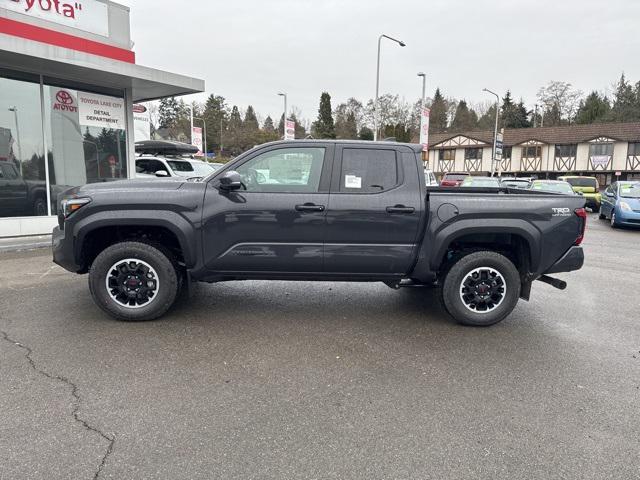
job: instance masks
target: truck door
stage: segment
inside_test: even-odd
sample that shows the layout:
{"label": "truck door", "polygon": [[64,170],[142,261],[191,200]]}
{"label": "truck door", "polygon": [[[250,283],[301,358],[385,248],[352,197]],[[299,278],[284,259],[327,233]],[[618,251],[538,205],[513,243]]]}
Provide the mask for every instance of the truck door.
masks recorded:
{"label": "truck door", "polygon": [[210,182],[206,192],[203,210],[203,247],[205,263],[208,270],[216,272],[248,272],[270,274],[321,273],[326,209],[329,197],[330,173],[334,148],[332,144],[317,143],[299,144],[292,142],[291,146],[283,144],[262,148],[232,168],[242,175],[244,189],[234,191],[219,190],[219,178],[230,168],[222,169]]}
{"label": "truck door", "polygon": [[337,147],[329,201],[325,242],[325,273],[352,274],[402,275],[410,269],[418,239],[418,232],[423,206],[421,184],[425,183],[422,165],[419,170],[414,151],[391,144],[387,146],[372,146],[354,144]]}
{"label": "truck door", "polygon": [[26,184],[20,175],[13,162],[3,161],[0,164],[0,211],[4,212],[7,216],[24,215],[30,215],[32,212],[28,200],[28,193]]}

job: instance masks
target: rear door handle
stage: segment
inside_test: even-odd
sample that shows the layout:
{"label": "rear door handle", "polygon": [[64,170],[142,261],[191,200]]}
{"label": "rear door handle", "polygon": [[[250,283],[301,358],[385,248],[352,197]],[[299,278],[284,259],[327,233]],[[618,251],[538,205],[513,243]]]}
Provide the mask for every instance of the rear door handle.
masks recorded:
{"label": "rear door handle", "polygon": [[301,212],[322,212],[325,210],[325,206],[321,205],[317,205],[310,203],[306,203],[304,204],[295,206],[295,210]]}
{"label": "rear door handle", "polygon": [[398,214],[411,214],[415,212],[415,208],[411,207],[406,207],[403,205],[398,205],[391,207],[391,206],[386,208],[387,213],[393,214],[397,213]]}

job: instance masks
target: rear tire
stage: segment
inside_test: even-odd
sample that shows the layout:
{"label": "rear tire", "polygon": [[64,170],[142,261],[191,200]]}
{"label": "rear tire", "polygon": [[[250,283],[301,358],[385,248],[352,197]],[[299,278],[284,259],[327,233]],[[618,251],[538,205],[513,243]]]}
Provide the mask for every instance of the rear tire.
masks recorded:
{"label": "rear tire", "polygon": [[178,291],[180,281],[175,262],[170,253],[163,251],[161,246],[154,246],[139,242],[123,242],[112,245],[100,253],[94,261],[89,272],[89,289],[96,304],[104,311],[117,319],[125,321],[144,321],[156,319],[165,313],[174,304]]}
{"label": "rear tire", "polygon": [[520,294],[521,284],[519,272],[513,263],[503,255],[490,251],[478,251],[467,255],[459,259],[449,270],[444,279],[442,291],[443,302],[446,309],[455,320],[464,325],[473,326],[488,326],[493,325],[501,321],[511,313],[517,304]]}

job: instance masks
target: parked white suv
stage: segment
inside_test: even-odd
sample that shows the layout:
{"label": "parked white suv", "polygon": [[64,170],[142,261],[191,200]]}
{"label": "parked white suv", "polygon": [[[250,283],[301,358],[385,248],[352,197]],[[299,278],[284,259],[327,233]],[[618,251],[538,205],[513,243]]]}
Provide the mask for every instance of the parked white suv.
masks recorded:
{"label": "parked white suv", "polygon": [[203,161],[196,160],[183,156],[191,154],[197,153],[197,148],[191,145],[176,142],[166,141],[145,141],[147,142],[136,142],[136,152],[140,155],[136,159],[136,178],[174,177],[191,178],[200,178],[208,176],[216,170],[215,166]]}

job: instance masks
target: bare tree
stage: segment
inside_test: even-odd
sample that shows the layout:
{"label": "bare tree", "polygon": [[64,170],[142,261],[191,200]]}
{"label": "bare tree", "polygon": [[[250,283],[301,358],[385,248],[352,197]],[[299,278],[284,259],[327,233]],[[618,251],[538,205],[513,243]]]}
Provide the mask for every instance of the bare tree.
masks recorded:
{"label": "bare tree", "polygon": [[559,81],[551,81],[544,87],[540,88],[537,96],[539,101],[545,108],[545,112],[553,112],[557,117],[558,123],[565,121],[571,123],[574,119],[584,94],[579,90],[573,88],[571,83]]}

